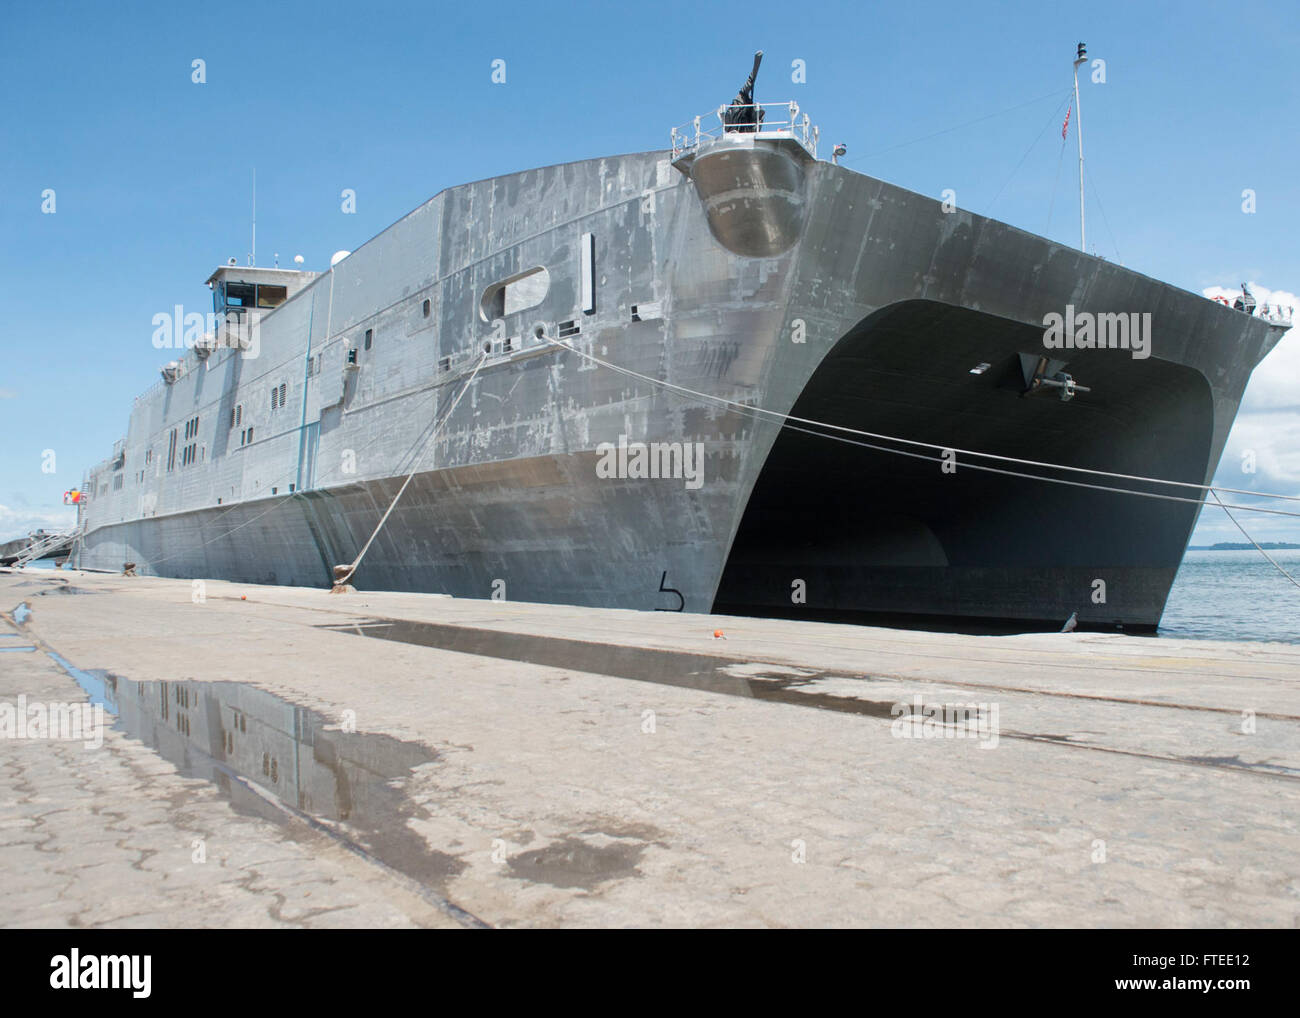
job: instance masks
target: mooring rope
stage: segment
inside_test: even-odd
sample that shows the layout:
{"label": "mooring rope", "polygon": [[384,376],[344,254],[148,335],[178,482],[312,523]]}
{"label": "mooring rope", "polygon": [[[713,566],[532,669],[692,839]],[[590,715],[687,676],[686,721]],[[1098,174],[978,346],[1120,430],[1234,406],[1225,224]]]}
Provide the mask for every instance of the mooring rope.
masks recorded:
{"label": "mooring rope", "polygon": [[[149,560],[148,564],[150,568],[175,558],[191,555],[194,551],[226,538],[261,519],[287,502],[304,496],[306,489],[273,498],[266,508],[240,523],[230,528],[211,535],[196,545],[190,545],[175,552],[158,558]],[[223,507],[217,517],[219,519],[248,505],[248,501],[238,501]],[[418,446],[415,455],[419,455],[429,439],[420,442],[417,437]],[[340,467],[337,466],[325,472],[321,477],[333,476]],[[278,479],[280,483],[287,483],[287,479],[293,476],[293,472],[288,472]],[[192,512],[197,510],[180,510],[177,515],[187,512]],[[442,422],[434,424],[435,432]],[[473,370],[477,373],[478,367]]]}
{"label": "mooring rope", "polygon": [[1295,586],[1300,587],[1300,583],[1275,560],[1269,555],[1265,549],[1257,543],[1232,514],[1228,507],[1220,501],[1216,492],[1212,488],[1210,493],[1236,527],[1273,566]]}
{"label": "mooring rope", "polygon": [[391,514],[408,486],[422,464],[424,454],[429,445],[455,410],[458,404],[470,387],[488,355],[485,351],[480,358],[459,392],[451,402],[449,407],[436,424],[423,445],[417,453],[413,467],[369,538],[352,563],[346,568],[346,572],[338,573],[337,566],[334,581],[336,589],[348,583]]}
{"label": "mooring rope", "polygon": [[[791,429],[893,454],[942,462],[944,452],[988,459],[1018,465],[1073,472],[1108,478],[1193,489],[1204,492],[1216,490],[1255,497],[1300,502],[1300,497],[1131,475],[981,452],[904,438],[807,419],[701,392],[655,378],[609,362],[547,336],[549,342],[598,365],[681,395],[722,405],[757,420],[759,415],[778,420],[790,427],[790,422],[873,439],[939,451],[940,458],[860,442],[824,432],[795,427]],[[1089,483],[995,468],[979,464],[966,463],[962,467],[1026,479],[1199,505],[1213,505],[1206,500]],[[1277,509],[1231,504],[1228,508],[1299,518],[1300,513]]]}

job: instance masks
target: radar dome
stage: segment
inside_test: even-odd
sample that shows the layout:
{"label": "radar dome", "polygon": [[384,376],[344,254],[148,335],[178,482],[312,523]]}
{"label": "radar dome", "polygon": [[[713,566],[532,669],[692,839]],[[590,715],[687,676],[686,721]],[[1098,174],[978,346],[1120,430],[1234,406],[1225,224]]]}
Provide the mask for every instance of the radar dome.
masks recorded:
{"label": "radar dome", "polygon": [[330,266],[333,267],[346,258],[352,253],[346,250],[341,250],[334,253],[330,260]]}

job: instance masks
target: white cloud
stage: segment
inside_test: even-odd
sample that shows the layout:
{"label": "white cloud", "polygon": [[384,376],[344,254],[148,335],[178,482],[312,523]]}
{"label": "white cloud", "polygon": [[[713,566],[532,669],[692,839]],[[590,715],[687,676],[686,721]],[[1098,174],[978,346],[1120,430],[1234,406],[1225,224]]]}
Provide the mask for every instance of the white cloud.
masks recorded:
{"label": "white cloud", "polygon": [[[1300,496],[1300,338],[1293,328],[1288,330],[1252,374],[1215,476],[1215,483],[1228,487]],[[1300,519],[1253,512],[1233,513],[1255,539],[1300,541]],[[1225,540],[1242,541],[1242,535],[1222,511],[1206,507],[1192,541],[1199,544]],[[1300,298],[1292,291],[1270,289],[1252,281],[1248,285],[1260,305],[1300,310]],[[1225,496],[1225,501],[1300,512],[1300,503],[1261,502],[1248,496]],[[1240,287],[1211,286],[1202,291],[1206,297],[1225,297],[1232,302],[1240,293]],[[1244,469],[1252,459],[1255,470],[1250,474]]]}
{"label": "white cloud", "polygon": [[1289,494],[1300,493],[1300,409],[1249,412],[1239,415],[1229,436],[1216,478],[1219,482],[1235,487]]}
{"label": "white cloud", "polygon": [[70,530],[76,525],[76,509],[71,507],[40,507],[16,509],[0,503],[0,543],[24,537],[33,530],[42,529],[53,531],[63,531]]}

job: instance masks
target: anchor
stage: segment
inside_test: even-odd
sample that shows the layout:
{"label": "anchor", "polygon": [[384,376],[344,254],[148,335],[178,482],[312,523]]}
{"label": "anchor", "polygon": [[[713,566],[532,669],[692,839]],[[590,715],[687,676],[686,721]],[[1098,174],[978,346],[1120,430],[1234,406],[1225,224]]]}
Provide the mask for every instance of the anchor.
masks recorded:
{"label": "anchor", "polygon": [[1045,356],[1020,353],[1020,359],[1026,387],[1023,395],[1028,395],[1045,388],[1057,389],[1062,402],[1068,402],[1078,393],[1091,391],[1090,387],[1081,385],[1074,380],[1073,376],[1063,370],[1067,362],[1052,359]]}

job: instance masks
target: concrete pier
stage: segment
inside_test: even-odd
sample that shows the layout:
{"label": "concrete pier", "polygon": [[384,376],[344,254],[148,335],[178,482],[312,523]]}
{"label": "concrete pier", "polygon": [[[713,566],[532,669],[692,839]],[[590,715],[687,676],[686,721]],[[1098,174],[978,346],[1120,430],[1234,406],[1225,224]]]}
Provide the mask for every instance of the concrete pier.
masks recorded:
{"label": "concrete pier", "polygon": [[104,702],[110,710],[101,746],[37,736],[0,738],[0,926],[1015,926],[1300,927],[1300,647],[1090,634],[969,636],[790,621],[574,608],[390,593],[350,593],[83,573],[0,572],[0,705]]}

